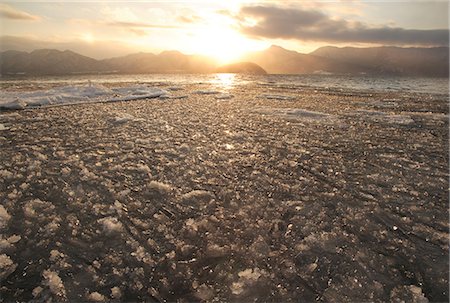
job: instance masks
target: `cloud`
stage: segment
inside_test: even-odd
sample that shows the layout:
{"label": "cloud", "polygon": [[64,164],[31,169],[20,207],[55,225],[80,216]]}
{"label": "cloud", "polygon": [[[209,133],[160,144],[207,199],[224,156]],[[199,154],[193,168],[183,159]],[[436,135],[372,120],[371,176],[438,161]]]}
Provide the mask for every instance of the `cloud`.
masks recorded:
{"label": "cloud", "polygon": [[167,29],[171,29],[178,28],[178,26],[172,25],[167,25],[151,24],[142,22],[138,22],[118,21],[113,21],[109,22],[106,22],[106,25],[132,29],[137,29],[154,28]]}
{"label": "cloud", "polygon": [[188,15],[190,16],[185,15],[181,15],[177,17],[177,20],[184,23],[195,23],[199,22],[203,20],[202,18],[196,15]]}
{"label": "cloud", "polygon": [[17,20],[37,21],[41,20],[41,17],[34,15],[32,15],[23,11],[21,11],[10,6],[5,4],[0,4],[0,16],[8,19]]}
{"label": "cloud", "polygon": [[365,43],[399,45],[448,45],[449,39],[449,31],[446,29],[426,30],[408,29],[387,26],[373,27],[361,22],[353,22],[340,19],[335,19],[323,13],[316,10],[312,10],[288,8],[283,8],[271,6],[243,6],[236,17],[240,22],[240,28],[241,32],[249,36],[257,38],[288,39],[294,39],[306,41],[321,41],[339,43],[351,42],[354,43]]}

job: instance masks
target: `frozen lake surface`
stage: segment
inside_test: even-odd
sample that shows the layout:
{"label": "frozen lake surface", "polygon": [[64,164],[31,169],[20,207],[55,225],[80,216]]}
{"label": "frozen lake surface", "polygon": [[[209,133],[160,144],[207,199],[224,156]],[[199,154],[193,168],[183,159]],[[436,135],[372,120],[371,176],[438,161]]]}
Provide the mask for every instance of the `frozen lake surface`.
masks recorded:
{"label": "frozen lake surface", "polygon": [[289,301],[350,302],[407,302],[448,301],[449,235],[448,212],[448,95],[435,87],[427,92],[410,89],[367,88],[351,89],[336,85],[321,86],[318,75],[307,78],[284,76],[257,78],[224,74],[204,76],[156,76],[78,78],[2,81],[1,102],[23,102],[22,110],[0,110],[0,293],[4,301],[145,301],[149,302],[186,301],[285,302]]}

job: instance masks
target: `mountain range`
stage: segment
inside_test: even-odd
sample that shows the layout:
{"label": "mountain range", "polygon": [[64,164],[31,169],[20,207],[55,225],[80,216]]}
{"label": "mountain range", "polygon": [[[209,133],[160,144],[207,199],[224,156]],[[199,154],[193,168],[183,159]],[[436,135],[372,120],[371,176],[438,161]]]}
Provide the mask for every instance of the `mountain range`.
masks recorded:
{"label": "mountain range", "polygon": [[233,72],[292,74],[309,74],[313,73],[358,75],[362,74],[373,75],[389,75],[443,77],[449,77],[449,47],[424,48],[377,47],[369,48],[358,48],[350,47],[340,48],[328,46],[320,48],[310,54],[305,54],[285,49],[278,46],[272,46],[265,50],[246,54],[238,61],[246,61],[235,64],[224,66],[220,66],[211,58],[199,55],[187,55],[177,51],[165,51],[159,54],[145,53],[138,53],[120,57],[98,60],[81,55],[69,50],[41,49],[28,52],[9,50],[0,53],[0,72],[1,76],[22,74],[31,75],[55,75],[97,73],[119,73],[126,74],[161,73],[192,73]]}

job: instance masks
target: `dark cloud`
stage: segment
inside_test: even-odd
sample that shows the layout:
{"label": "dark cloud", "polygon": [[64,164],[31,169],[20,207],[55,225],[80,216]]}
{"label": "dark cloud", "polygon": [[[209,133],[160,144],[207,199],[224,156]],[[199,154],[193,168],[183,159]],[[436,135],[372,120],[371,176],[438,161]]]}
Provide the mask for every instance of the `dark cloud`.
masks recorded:
{"label": "dark cloud", "polygon": [[37,21],[41,19],[39,16],[32,15],[28,13],[21,11],[10,6],[5,4],[0,4],[0,16],[4,18],[15,20],[16,20]]}
{"label": "dark cloud", "polygon": [[[421,30],[397,28],[385,26],[381,27],[371,27],[366,24],[359,22],[353,22],[334,19],[327,15],[318,11],[287,8],[282,8],[270,6],[247,6],[241,8],[240,13],[236,17],[241,23],[241,32],[253,37],[307,40],[312,41],[372,43],[398,45],[448,45],[449,39],[449,32],[447,29],[425,30]],[[246,21],[250,19],[256,21],[256,24],[249,25]]]}

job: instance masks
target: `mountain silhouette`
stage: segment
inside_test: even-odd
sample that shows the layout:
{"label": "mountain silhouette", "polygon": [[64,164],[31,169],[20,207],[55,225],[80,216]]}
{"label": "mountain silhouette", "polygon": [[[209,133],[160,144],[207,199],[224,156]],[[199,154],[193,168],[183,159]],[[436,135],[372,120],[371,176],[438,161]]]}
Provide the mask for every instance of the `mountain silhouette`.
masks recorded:
{"label": "mountain silhouette", "polygon": [[166,73],[198,73],[231,72],[290,74],[301,74],[324,73],[358,75],[362,74],[373,75],[391,75],[412,76],[449,77],[449,47],[424,48],[377,47],[369,48],[358,48],[350,47],[340,48],[328,46],[320,48],[308,55],[273,45],[266,50],[249,53],[241,58],[241,62],[224,66],[220,66],[211,58],[199,55],[187,55],[177,51],[165,51],[159,54],[147,53],[138,53],[120,57],[98,60],[81,55],[69,50],[41,49],[28,52],[9,50],[0,53],[0,75],[15,75],[19,74],[34,75],[58,75],[92,73],[117,73],[121,74]]}

